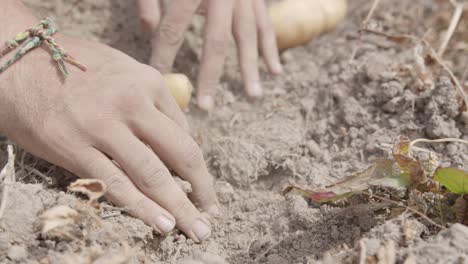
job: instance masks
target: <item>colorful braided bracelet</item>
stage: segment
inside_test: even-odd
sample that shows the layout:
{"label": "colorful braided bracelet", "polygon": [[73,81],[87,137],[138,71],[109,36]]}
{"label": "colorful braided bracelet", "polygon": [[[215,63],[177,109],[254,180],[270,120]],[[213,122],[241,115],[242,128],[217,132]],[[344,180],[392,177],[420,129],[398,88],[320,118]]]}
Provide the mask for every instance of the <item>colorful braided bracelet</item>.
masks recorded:
{"label": "colorful braided bracelet", "polygon": [[0,58],[16,48],[20,47],[13,57],[0,66],[0,73],[4,72],[7,68],[20,59],[24,55],[35,48],[40,46],[45,42],[50,50],[52,59],[56,62],[58,67],[64,78],[68,77],[68,72],[65,65],[65,61],[86,72],[86,68],[77,61],[58,45],[53,36],[57,31],[50,18],[43,19],[35,26],[20,33],[14,38],[6,42],[0,49]]}

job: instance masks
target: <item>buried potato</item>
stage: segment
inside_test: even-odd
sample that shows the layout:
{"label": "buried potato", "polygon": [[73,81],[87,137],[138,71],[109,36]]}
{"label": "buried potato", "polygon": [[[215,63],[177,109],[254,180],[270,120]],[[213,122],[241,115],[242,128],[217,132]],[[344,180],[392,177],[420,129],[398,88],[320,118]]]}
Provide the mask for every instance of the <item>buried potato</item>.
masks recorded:
{"label": "buried potato", "polygon": [[181,109],[186,109],[188,106],[191,98],[191,94],[193,87],[188,77],[183,74],[171,73],[164,75],[165,82],[171,93],[174,98]]}
{"label": "buried potato", "polygon": [[285,0],[272,4],[269,9],[269,14],[274,28],[279,49],[282,50],[304,44],[320,34],[332,30],[345,16],[347,8],[347,0]]}

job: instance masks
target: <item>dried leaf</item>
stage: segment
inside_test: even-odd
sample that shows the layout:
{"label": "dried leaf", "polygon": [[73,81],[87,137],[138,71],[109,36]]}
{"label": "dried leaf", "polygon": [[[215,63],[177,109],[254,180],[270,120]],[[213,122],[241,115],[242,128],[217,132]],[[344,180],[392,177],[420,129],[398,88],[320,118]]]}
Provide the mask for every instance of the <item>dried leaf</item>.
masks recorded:
{"label": "dried leaf", "polygon": [[299,187],[290,185],[283,189],[282,193],[285,195],[289,193],[296,193],[309,198],[316,202],[323,203],[337,201],[348,197],[354,194],[355,193],[351,192],[339,195],[332,192],[325,192],[327,191],[321,192],[319,191],[317,192],[306,190]]}
{"label": "dried leaf", "polygon": [[458,197],[455,203],[452,208],[455,212],[457,220],[457,222],[458,222],[467,226],[468,226],[468,195],[464,195],[459,197]]}
{"label": "dried leaf", "polygon": [[190,182],[183,180],[179,177],[177,176],[173,176],[173,178],[176,183],[183,192],[187,194],[192,193],[192,184],[191,186]]}
{"label": "dried leaf", "polygon": [[13,146],[9,145],[7,147],[8,156],[8,160],[7,163],[4,168],[0,171],[0,186],[3,186],[2,191],[2,196],[0,202],[0,217],[1,219],[6,209],[7,201],[9,190],[9,185],[16,181],[15,168],[15,155]]}
{"label": "dried leaf", "polygon": [[7,163],[4,168],[0,171],[0,182],[13,182],[15,179],[15,171],[14,167],[15,161],[15,155],[14,151],[13,146],[9,145],[7,147],[8,156],[8,160]]}
{"label": "dried leaf", "polygon": [[96,204],[98,199],[103,196],[106,191],[106,185],[101,180],[91,179],[78,179],[78,180],[72,183],[68,186],[68,190],[75,192],[81,193],[85,195],[89,198],[89,203],[92,204]]}
{"label": "dried leaf", "polygon": [[57,230],[57,228],[62,228],[65,226],[76,223],[79,217],[79,215],[77,211],[67,206],[63,205],[59,205],[45,211],[40,217],[42,221],[42,230],[41,232],[44,237],[48,236],[52,231]]}
{"label": "dried leaf", "polygon": [[417,185],[423,183],[427,181],[427,177],[425,173],[424,169],[420,161],[414,158],[410,154],[410,142],[408,138],[400,135],[394,144],[393,148],[392,155],[394,159],[397,163],[399,167],[403,172],[402,177],[407,179],[411,184]]}
{"label": "dried leaf", "polygon": [[468,194],[468,172],[464,171],[454,168],[438,168],[434,175],[434,180],[438,181],[443,185],[451,192],[457,194]]}
{"label": "dried leaf", "polygon": [[341,181],[322,190],[312,191],[307,190],[294,186],[288,186],[283,191],[284,194],[294,191],[315,201],[320,203],[340,200],[341,199],[346,198],[354,194],[374,186],[401,187],[406,186],[410,183],[407,181],[398,174],[394,174],[393,165],[393,161],[386,159],[379,159],[372,164],[369,168],[362,172],[350,176]]}
{"label": "dried leaf", "polygon": [[430,151],[429,154],[429,159],[423,161],[422,165],[426,175],[430,176],[429,177],[433,176],[436,170],[440,165],[440,164],[439,160],[437,156],[434,152]]}

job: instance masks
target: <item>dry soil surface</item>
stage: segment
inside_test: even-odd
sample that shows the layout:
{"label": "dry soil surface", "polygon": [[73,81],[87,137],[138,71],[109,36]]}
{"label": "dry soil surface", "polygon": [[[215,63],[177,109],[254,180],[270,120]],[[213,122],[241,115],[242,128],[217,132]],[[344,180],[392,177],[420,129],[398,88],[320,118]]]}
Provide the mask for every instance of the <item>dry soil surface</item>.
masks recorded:
{"label": "dry soil surface", "polygon": [[[462,113],[455,86],[441,67],[421,68],[421,62],[428,50],[415,42],[396,43],[379,36],[357,33],[373,1],[351,0],[348,17],[335,31],[317,38],[305,46],[289,50],[282,54],[285,72],[281,77],[270,77],[262,67],[265,92],[264,100],[250,103],[244,94],[234,51],[230,53],[220,89],[217,94],[217,109],[210,114],[205,114],[192,105],[187,113],[195,138],[202,146],[211,171],[216,179],[216,187],[223,209],[222,217],[213,220],[213,235],[207,242],[197,244],[177,232],[161,238],[140,221],[109,207],[101,214],[103,221],[98,221],[83,210],[82,220],[68,231],[73,237],[49,239],[40,236],[40,213],[56,205],[86,208],[81,199],[63,191],[73,176],[40,160],[24,154],[23,162],[38,169],[42,174],[18,171],[18,182],[11,186],[5,215],[0,221],[0,262],[7,263],[296,263],[440,263],[468,263],[468,229],[447,217],[447,230],[442,231],[416,215],[407,212],[397,216],[391,204],[375,199],[353,198],[345,202],[319,206],[299,196],[281,194],[282,187],[289,182],[314,187],[322,187],[354,172],[366,168],[372,160],[387,155],[378,145],[391,142],[400,134],[413,138],[440,138],[451,137],[468,139],[468,115]],[[150,54],[149,39],[140,29],[134,1],[122,0],[26,0],[39,15],[54,17],[64,33],[110,44],[144,63]],[[371,22],[373,28],[380,31],[426,37],[434,47],[438,46],[448,25],[453,9],[448,1],[426,0],[382,0]],[[195,78],[200,54],[202,18],[198,18],[191,28],[176,64],[176,69]],[[466,77],[468,23],[466,17],[460,24],[444,57],[458,79]],[[450,143],[427,146],[437,152],[443,165],[468,169],[468,146]],[[427,215],[438,215],[433,197],[422,197],[418,208],[424,207]],[[1,154],[0,162],[5,160],[5,153]]]}

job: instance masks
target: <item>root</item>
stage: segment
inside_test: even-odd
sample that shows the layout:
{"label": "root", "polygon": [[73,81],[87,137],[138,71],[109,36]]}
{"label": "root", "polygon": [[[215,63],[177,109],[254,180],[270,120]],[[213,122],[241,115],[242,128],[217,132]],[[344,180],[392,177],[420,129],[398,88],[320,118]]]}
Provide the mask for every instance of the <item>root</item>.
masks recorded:
{"label": "root", "polygon": [[456,138],[450,138],[436,139],[430,140],[432,139],[419,138],[421,139],[416,139],[411,142],[410,143],[410,148],[417,143],[421,142],[432,143],[446,143],[451,142],[462,143],[468,145],[468,141],[462,139]]}

